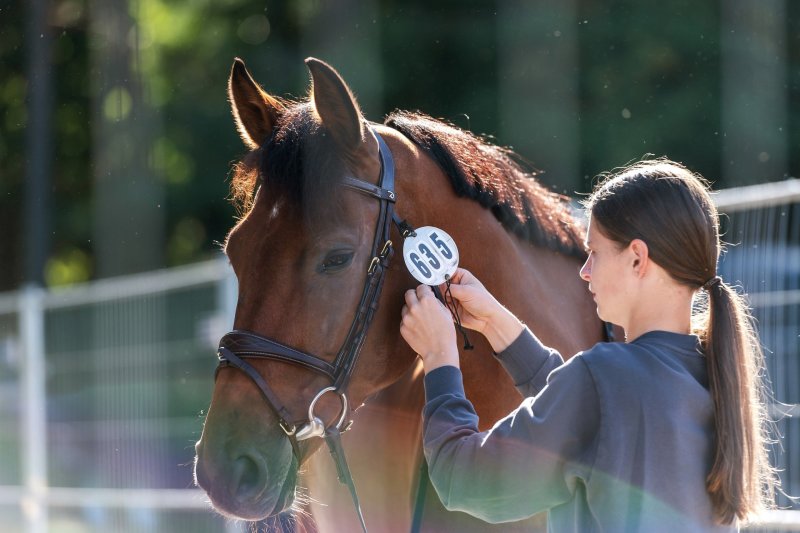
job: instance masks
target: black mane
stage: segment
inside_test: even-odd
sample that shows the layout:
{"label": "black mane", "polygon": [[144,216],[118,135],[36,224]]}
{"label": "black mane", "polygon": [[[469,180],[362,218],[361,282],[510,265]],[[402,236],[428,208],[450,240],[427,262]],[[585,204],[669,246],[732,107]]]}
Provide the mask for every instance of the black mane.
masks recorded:
{"label": "black mane", "polygon": [[423,114],[398,111],[389,115],[384,124],[401,132],[434,159],[448,177],[457,195],[470,198],[491,211],[506,229],[533,244],[581,259],[585,258],[582,229],[573,217],[568,198],[550,191],[536,181],[532,173],[526,171],[514,160],[515,154],[509,150],[491,144],[466,131]]}

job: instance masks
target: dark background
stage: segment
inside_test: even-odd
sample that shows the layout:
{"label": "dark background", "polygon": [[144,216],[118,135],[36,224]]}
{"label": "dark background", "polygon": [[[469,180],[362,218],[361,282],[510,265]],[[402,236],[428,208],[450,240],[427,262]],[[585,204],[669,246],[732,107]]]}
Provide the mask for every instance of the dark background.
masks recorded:
{"label": "dark background", "polygon": [[420,110],[510,146],[542,172],[543,182],[572,196],[590,191],[595,175],[651,153],[677,159],[712,180],[716,189],[774,181],[798,174],[800,131],[800,2],[778,0],[701,2],[677,0],[448,1],[348,0],[247,1],[243,0],[0,0],[0,290],[14,289],[27,282],[53,286],[198,261],[214,256],[236,213],[225,200],[230,163],[245,152],[232,123],[224,89],[233,57],[242,57],[257,80],[272,94],[305,96],[309,79],[302,60],[310,54],[333,64],[353,88],[369,120],[378,121],[395,108]]}

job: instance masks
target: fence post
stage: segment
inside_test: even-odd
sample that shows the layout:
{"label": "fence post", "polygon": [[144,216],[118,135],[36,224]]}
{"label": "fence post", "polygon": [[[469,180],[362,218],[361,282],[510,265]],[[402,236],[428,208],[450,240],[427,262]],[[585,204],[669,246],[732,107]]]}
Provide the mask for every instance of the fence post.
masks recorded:
{"label": "fence post", "polygon": [[46,405],[44,325],[44,315],[43,302],[45,293],[43,289],[34,285],[22,289],[20,299],[20,326],[22,345],[22,378],[21,382],[23,402],[22,408],[23,436],[22,442],[24,495],[22,501],[22,509],[29,533],[47,533],[47,508],[46,501],[47,479],[46,448]]}

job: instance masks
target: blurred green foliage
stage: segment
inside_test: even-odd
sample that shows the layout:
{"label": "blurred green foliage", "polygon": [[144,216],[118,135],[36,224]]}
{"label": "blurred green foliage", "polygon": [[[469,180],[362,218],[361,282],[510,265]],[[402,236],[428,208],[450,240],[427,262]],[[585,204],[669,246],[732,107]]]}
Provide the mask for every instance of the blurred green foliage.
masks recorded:
{"label": "blurred green foliage", "polygon": [[[166,266],[201,260],[215,254],[235,214],[225,201],[229,164],[245,151],[233,127],[225,92],[227,76],[233,57],[243,57],[256,78],[272,93],[301,97],[307,92],[307,75],[301,59],[309,55],[328,59],[328,47],[309,46],[325,26],[325,3],[320,0],[218,0],[131,0],[128,5],[137,30],[127,37],[135,52],[131,72],[140,77],[154,121],[149,164],[163,185],[166,208]],[[666,154],[691,166],[724,187],[721,177],[720,3],[691,1],[581,0],[576,3],[580,175],[567,182],[549,184],[562,190],[587,193],[596,174],[650,153]],[[349,45],[353,53],[371,53],[379,63],[381,95],[364,106],[369,119],[377,121],[393,109],[418,109],[477,132],[496,136],[501,145],[514,142],[503,137],[498,110],[499,86],[503,83],[497,40],[503,29],[497,22],[498,0],[445,1],[375,0],[371,28],[354,24],[345,33],[362,40]],[[49,284],[65,284],[93,277],[92,222],[92,120],[93,110],[90,17],[89,0],[51,0],[49,20],[52,33],[55,89],[52,251],[46,277]],[[14,288],[21,282],[22,181],[25,174],[26,81],[25,9],[22,1],[0,2],[0,224],[4,230],[0,256],[0,289]],[[797,175],[800,161],[800,4],[786,1],[789,174]],[[100,107],[107,116],[126,112],[126,96],[122,87]],[[357,94],[361,88],[346,73],[364,73],[357,58],[348,64],[336,64]],[[753,176],[753,182],[777,179],[782,176]],[[325,30],[335,37],[338,28]]]}
{"label": "blurred green foliage", "polygon": [[[0,229],[0,288],[10,288],[16,286],[21,266],[22,239],[19,233],[22,210],[21,202],[24,171],[24,131],[26,120],[25,98],[26,84],[24,72],[23,33],[21,3],[6,3],[0,4],[0,18],[3,22],[0,26]],[[17,24],[7,24],[9,20],[17,21]]]}
{"label": "blurred green foliage", "polygon": [[718,178],[720,153],[720,98],[719,3],[674,0],[663,2],[584,2],[579,22],[582,28],[581,41],[580,103],[582,119],[582,167],[587,176],[621,165],[646,153],[665,154],[692,167],[713,180]]}

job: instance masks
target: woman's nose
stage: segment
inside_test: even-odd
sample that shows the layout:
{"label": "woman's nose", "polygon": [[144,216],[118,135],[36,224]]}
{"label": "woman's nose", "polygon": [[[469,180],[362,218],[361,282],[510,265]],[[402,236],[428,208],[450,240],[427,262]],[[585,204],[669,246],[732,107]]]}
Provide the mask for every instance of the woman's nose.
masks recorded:
{"label": "woman's nose", "polygon": [[585,281],[589,282],[591,277],[591,263],[592,259],[590,255],[579,271],[579,276]]}

